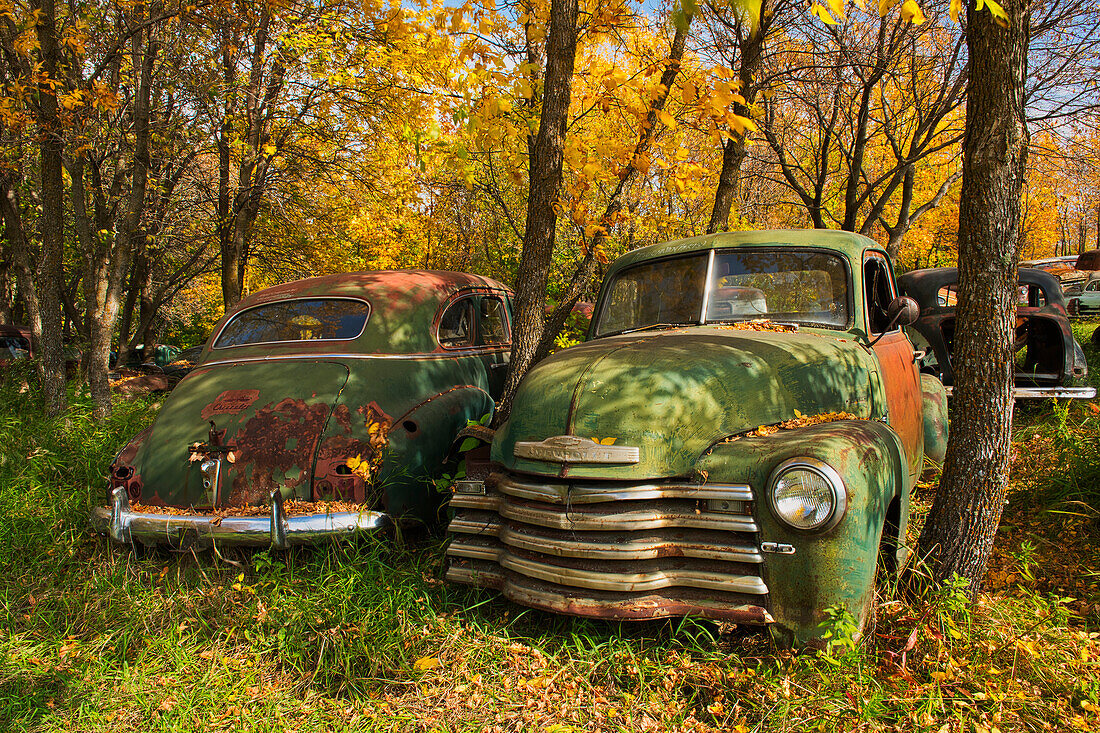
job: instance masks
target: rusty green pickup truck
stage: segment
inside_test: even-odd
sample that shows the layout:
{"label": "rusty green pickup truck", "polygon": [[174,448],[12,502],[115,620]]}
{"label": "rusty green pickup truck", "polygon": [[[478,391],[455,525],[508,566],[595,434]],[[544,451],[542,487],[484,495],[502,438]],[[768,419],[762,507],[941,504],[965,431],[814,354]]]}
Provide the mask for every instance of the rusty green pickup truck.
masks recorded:
{"label": "rusty green pickup truck", "polygon": [[861,626],[872,605],[877,565],[896,570],[905,560],[910,493],[927,457],[942,461],[947,436],[946,393],[937,378],[919,373],[913,346],[901,329],[918,316],[916,303],[898,294],[889,257],[873,240],[839,231],[762,231],[715,234],[647,247],[620,257],[608,270],[586,342],[553,355],[533,368],[520,386],[510,417],[494,435],[484,480],[465,480],[454,487],[447,579],[495,589],[518,604],[554,612],[607,619],[647,619],[684,615],[768,626],[785,643],[811,643],[820,638],[830,610],[846,609]]}

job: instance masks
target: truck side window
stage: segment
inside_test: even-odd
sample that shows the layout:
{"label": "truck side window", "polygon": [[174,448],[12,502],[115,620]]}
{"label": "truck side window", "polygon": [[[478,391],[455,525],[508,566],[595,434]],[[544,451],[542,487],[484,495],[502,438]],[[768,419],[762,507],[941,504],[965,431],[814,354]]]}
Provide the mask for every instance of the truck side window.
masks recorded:
{"label": "truck side window", "polygon": [[868,318],[868,326],[871,334],[878,334],[884,332],[889,326],[888,308],[893,296],[890,281],[890,274],[885,262],[879,257],[871,256],[864,262],[864,284]]}

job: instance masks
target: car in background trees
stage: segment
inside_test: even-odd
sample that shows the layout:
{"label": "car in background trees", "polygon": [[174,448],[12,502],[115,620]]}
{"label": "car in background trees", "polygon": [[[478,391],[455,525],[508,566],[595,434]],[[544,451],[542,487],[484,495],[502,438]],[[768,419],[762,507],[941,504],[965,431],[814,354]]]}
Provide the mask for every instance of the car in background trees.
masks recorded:
{"label": "car in background trees", "polygon": [[912,345],[901,328],[916,318],[916,304],[897,293],[889,257],[874,241],[853,233],[822,230],[721,233],[642,248],[619,258],[608,270],[587,342],[553,354],[530,370],[518,389],[510,418],[492,435],[487,478],[455,484],[448,580],[497,589],[521,605],[574,615],[618,619],[645,619],[686,615],[769,626],[781,640],[798,643],[818,641],[831,614],[848,614],[861,625],[871,607],[878,559],[895,569],[904,562],[910,491],[923,468],[925,454],[942,461],[946,440],[946,398],[940,380],[917,372]]}
{"label": "car in background trees", "polygon": [[282,547],[369,532],[393,522],[433,522],[440,500],[430,478],[439,474],[458,431],[492,413],[509,359],[511,293],[498,282],[472,274],[431,271],[388,271],[328,275],[268,288],[248,297],[217,324],[195,367],[168,397],[154,424],[125,445],[110,467],[107,505],[92,509],[93,527],[123,544],[166,544],[176,548],[228,544]]}
{"label": "car in background trees", "polygon": [[33,355],[33,337],[30,329],[24,326],[8,325],[0,325],[0,366],[8,365],[13,362],[25,359],[30,359]]}
{"label": "car in background trees", "polygon": [[164,375],[173,381],[177,382],[193,370],[201,356],[204,348],[202,344],[184,349],[178,353],[174,359],[168,363],[164,365],[163,370]]}
{"label": "car in background trees", "polygon": [[[1095,389],[1087,385],[1087,363],[1082,349],[1073,336],[1067,312],[1067,306],[1057,276],[1036,268],[1020,268],[1014,347],[1016,354],[1015,392],[1017,398],[1077,397],[1088,398],[1095,396]],[[923,354],[919,363],[922,371],[937,376],[950,388],[954,382],[952,354],[954,348],[958,283],[958,268],[929,268],[906,273],[897,279],[901,291],[916,300],[920,307],[920,317],[910,328],[910,336]]]}

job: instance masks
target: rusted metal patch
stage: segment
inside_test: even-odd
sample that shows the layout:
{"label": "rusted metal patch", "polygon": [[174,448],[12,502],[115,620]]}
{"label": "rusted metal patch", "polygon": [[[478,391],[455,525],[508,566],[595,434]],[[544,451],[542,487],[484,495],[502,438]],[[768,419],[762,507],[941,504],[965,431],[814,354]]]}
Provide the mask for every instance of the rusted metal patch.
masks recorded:
{"label": "rusted metal patch", "polygon": [[200,415],[203,420],[210,420],[214,415],[223,414],[236,414],[242,412],[251,406],[260,397],[260,390],[256,389],[246,390],[227,390],[221,393],[214,401],[203,408]]}
{"label": "rusted metal patch", "polygon": [[[236,446],[237,458],[228,505],[259,504],[278,486],[293,488],[309,478],[311,458],[330,411],[330,404],[320,402],[311,404],[301,399],[286,398],[273,406],[267,405],[259,409],[236,434],[232,442]],[[309,441],[307,446],[300,445],[300,441]]]}

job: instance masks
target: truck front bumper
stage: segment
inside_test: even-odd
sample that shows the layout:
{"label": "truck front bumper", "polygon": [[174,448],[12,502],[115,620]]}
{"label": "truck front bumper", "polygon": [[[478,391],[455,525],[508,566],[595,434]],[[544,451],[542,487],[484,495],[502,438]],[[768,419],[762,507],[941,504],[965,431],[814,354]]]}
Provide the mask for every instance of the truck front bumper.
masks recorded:
{"label": "truck front bumper", "polygon": [[116,543],[127,545],[166,545],[175,549],[206,548],[215,545],[286,548],[292,545],[317,544],[330,539],[340,539],[373,532],[388,526],[391,520],[387,514],[373,511],[302,514],[285,514],[281,492],[272,491],[269,514],[261,516],[229,516],[158,514],[131,511],[126,489],[119,487],[113,490],[111,506],[93,508],[90,518],[95,531],[107,535]]}

